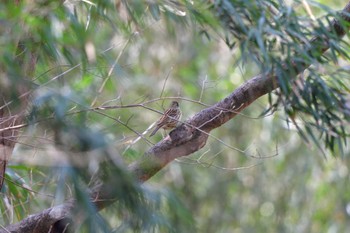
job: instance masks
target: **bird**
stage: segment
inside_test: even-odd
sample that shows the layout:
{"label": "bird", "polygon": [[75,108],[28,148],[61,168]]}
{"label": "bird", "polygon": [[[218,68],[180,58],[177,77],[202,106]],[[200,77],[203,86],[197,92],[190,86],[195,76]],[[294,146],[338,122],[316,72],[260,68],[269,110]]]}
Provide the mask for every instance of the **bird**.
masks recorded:
{"label": "bird", "polygon": [[160,128],[163,128],[165,130],[172,129],[176,127],[179,120],[180,120],[182,113],[179,107],[179,103],[176,101],[172,101],[172,102],[170,106],[164,113],[157,122],[156,125],[156,127],[150,135],[150,137],[154,135]]}

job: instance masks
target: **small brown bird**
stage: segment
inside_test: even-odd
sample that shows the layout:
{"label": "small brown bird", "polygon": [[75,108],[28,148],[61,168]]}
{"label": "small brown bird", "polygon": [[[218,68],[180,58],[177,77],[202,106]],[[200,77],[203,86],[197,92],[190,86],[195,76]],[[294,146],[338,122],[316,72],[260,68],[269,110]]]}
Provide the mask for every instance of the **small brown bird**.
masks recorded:
{"label": "small brown bird", "polygon": [[170,106],[164,113],[162,117],[157,121],[156,127],[150,135],[150,137],[154,135],[160,128],[163,128],[164,130],[171,129],[175,128],[182,115],[181,111],[179,107],[179,103],[177,101],[173,101]]}

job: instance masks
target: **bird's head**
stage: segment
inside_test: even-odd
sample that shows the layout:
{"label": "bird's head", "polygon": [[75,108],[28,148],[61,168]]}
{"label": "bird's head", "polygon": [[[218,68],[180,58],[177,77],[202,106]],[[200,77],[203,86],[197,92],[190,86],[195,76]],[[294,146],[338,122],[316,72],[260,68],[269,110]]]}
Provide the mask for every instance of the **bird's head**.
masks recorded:
{"label": "bird's head", "polygon": [[179,107],[179,103],[176,101],[172,101],[171,106],[171,108],[174,108]]}

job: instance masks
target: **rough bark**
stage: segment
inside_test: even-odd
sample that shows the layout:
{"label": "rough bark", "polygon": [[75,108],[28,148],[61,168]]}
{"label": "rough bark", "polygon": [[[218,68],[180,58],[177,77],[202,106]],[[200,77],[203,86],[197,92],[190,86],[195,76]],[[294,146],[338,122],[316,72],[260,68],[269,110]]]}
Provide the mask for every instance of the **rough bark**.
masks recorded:
{"label": "rough bark", "polygon": [[[180,126],[171,132],[165,139],[158,143],[145,153],[143,158],[129,166],[129,170],[140,182],[144,182],[154,175],[170,162],[179,157],[188,155],[200,149],[205,145],[208,138],[208,133],[212,130],[219,127],[228,121],[253,102],[260,97],[279,87],[275,73],[270,74],[261,74],[249,80],[243,84],[224,99],[211,107],[204,109]],[[69,214],[75,206],[74,201],[70,201],[64,204],[47,209],[39,213],[32,215],[18,223],[11,225],[6,228],[8,232],[65,232],[67,226],[70,222],[70,218]],[[93,188],[92,200],[98,210],[102,209],[115,200],[116,193],[110,188],[115,186],[112,180]],[[322,38],[316,37],[309,41],[317,46],[310,49],[325,52],[328,48],[328,43],[327,38]],[[348,28],[343,28],[341,23],[335,20],[330,29],[334,30],[340,38],[345,35]],[[350,18],[347,16],[350,12],[350,2],[344,7],[342,16],[344,21],[350,22]],[[306,69],[310,64],[305,63],[301,64],[296,65],[298,74]]]}

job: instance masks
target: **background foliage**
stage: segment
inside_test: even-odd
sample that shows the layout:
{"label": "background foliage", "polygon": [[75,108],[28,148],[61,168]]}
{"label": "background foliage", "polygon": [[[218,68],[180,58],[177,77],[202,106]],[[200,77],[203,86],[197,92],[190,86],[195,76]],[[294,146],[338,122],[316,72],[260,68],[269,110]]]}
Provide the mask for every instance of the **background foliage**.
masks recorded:
{"label": "background foliage", "polygon": [[[35,48],[40,55],[31,84],[33,104],[28,111],[27,123],[10,162],[0,204],[2,216],[1,226],[17,222],[29,214],[63,202],[71,197],[78,198],[81,207],[91,214],[91,218],[77,229],[81,232],[112,232],[147,231],[166,232],[349,232],[350,198],[349,193],[349,150],[347,146],[349,112],[346,112],[349,81],[348,70],[348,43],[346,39],[339,43],[333,37],[331,49],[320,58],[307,48],[306,40],[318,35],[333,36],[326,29],[330,18],[335,17],[346,1],[236,1],[140,1],[100,1],[49,1],[23,2],[18,6],[11,1],[0,3],[0,21],[2,28],[0,39],[0,65],[12,85],[21,77],[21,69],[14,60],[17,43],[21,41],[27,48]],[[162,138],[161,133],[133,144],[133,140],[153,123],[172,99],[180,99],[184,119],[225,97],[246,80],[257,74],[277,70],[282,88],[257,101],[233,120],[214,131],[206,147],[191,156],[173,162],[143,186],[134,183],[124,169],[131,162],[141,157],[147,149]],[[88,202],[86,188],[101,173],[111,173],[120,183],[120,201],[96,215],[94,208]],[[291,60],[313,64],[309,70],[292,81],[296,71],[282,72],[281,68]],[[94,109],[101,106],[117,106],[109,110]]]}

